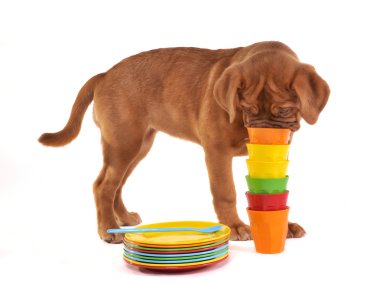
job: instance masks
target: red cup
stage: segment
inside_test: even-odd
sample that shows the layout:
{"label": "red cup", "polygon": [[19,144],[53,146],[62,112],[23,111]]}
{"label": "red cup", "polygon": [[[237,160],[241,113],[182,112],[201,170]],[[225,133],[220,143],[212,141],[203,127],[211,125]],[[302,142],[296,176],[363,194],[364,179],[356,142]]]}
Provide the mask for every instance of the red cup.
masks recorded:
{"label": "red cup", "polygon": [[257,194],[249,193],[247,190],[246,195],[246,196],[248,203],[249,208],[250,210],[261,211],[270,211],[283,210],[287,208],[288,190],[287,190],[282,193],[276,194]]}

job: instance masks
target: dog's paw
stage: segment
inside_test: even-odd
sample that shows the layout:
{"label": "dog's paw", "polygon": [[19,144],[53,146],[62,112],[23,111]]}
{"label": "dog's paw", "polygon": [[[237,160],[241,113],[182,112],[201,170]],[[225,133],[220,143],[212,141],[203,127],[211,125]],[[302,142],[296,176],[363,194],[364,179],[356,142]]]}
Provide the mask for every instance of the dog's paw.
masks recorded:
{"label": "dog's paw", "polygon": [[112,222],[107,225],[104,224],[98,225],[98,233],[101,239],[107,243],[116,244],[122,243],[123,241],[124,234],[121,234],[107,233],[107,229],[115,229],[119,228],[116,222]]}
{"label": "dog's paw", "polygon": [[142,222],[141,218],[138,213],[134,212],[127,212],[129,213],[122,215],[124,216],[117,216],[116,219],[119,226],[134,226],[139,224]]}
{"label": "dog's paw", "polygon": [[288,229],[287,238],[300,238],[304,236],[305,236],[306,232],[305,231],[299,224],[295,223],[288,222]]}
{"label": "dog's paw", "polygon": [[251,234],[250,227],[247,225],[243,223],[240,224],[231,226],[229,226],[231,230],[230,236],[230,240],[237,241],[243,241],[250,240],[252,239]]}
{"label": "dog's paw", "polygon": [[118,244],[123,242],[123,238],[124,234],[110,234],[105,232],[105,233],[100,234],[101,239],[106,242],[109,243],[114,244]]}

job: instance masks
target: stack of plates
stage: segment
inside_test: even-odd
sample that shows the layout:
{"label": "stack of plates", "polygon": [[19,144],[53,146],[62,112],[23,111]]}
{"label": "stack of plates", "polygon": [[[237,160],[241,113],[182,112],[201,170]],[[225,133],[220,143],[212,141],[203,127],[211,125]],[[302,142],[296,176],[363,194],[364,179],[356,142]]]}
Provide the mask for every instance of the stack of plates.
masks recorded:
{"label": "stack of plates", "polygon": [[224,225],[216,223],[199,221],[180,221],[178,222],[166,222],[140,226],[137,228],[163,228],[184,227],[203,228],[217,225],[221,225],[222,229],[214,233],[182,232],[126,233],[124,239],[124,259],[128,264],[144,268],[159,270],[191,270],[201,268],[215,264],[225,260],[228,256],[228,241],[230,232],[230,228]]}

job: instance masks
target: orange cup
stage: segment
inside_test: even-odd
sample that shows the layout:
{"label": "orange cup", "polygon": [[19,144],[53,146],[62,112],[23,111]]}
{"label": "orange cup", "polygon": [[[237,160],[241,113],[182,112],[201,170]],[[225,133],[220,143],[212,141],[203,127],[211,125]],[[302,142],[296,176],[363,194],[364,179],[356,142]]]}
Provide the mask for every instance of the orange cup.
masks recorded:
{"label": "orange cup", "polygon": [[287,236],[288,228],[288,216],[289,208],[288,206],[285,210],[271,211],[257,211],[251,210],[247,207],[247,212],[249,217],[250,223],[250,228],[253,239],[254,240],[255,248],[258,253],[269,254],[281,253],[285,247],[285,241]]}
{"label": "orange cup", "polygon": [[276,128],[247,128],[249,138],[249,142],[252,144],[276,145],[285,145],[289,144],[291,131],[290,129]]}

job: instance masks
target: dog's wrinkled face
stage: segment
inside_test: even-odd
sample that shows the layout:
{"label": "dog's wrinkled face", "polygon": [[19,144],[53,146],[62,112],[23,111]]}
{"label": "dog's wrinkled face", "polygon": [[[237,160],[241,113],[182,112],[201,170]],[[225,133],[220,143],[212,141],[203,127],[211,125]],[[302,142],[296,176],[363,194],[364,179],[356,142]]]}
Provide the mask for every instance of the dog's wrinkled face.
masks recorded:
{"label": "dog's wrinkled face", "polygon": [[[239,94],[240,100],[240,106],[243,112],[244,125],[247,127],[270,128],[290,128],[293,132],[298,130],[300,126],[301,115],[300,114],[300,105],[296,95],[292,92],[274,92],[266,87],[261,92],[257,98],[252,100],[252,102],[248,102],[244,99],[244,95]],[[250,97],[248,93],[246,97]]]}
{"label": "dog's wrinkled face", "polygon": [[214,89],[215,98],[220,106],[229,113],[230,122],[234,121],[237,109],[243,112],[244,125],[248,127],[290,128],[293,132],[300,128],[300,121],[302,117],[308,124],[315,124],[320,113],[326,104],[329,96],[329,88],[326,82],[317,74],[312,66],[300,63],[296,57],[295,57],[282,52],[278,53],[265,53],[254,56],[243,62],[232,66],[226,69],[216,83]]}

